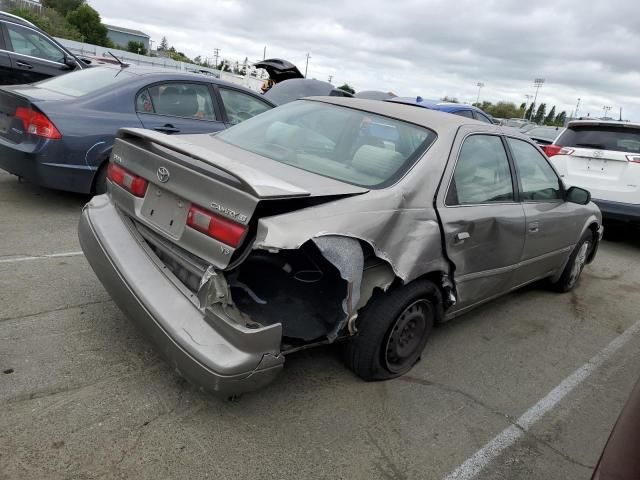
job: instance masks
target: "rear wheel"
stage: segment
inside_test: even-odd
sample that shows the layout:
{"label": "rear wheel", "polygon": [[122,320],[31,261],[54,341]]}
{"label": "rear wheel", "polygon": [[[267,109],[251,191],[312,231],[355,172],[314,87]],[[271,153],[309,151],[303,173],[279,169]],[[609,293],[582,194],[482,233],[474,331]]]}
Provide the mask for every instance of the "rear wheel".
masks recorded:
{"label": "rear wheel", "polygon": [[552,284],[552,288],[557,291],[563,293],[568,292],[575,287],[587,261],[589,255],[593,247],[594,235],[589,229],[582,237],[574,249],[558,281]]}
{"label": "rear wheel", "polygon": [[420,280],[406,286],[375,296],[360,314],[357,325],[359,330],[358,334],[347,342],[345,349],[346,363],[356,374],[365,380],[383,380],[398,377],[408,372],[419,359],[431,333],[434,323],[442,318],[442,297],[437,287],[429,281]]}

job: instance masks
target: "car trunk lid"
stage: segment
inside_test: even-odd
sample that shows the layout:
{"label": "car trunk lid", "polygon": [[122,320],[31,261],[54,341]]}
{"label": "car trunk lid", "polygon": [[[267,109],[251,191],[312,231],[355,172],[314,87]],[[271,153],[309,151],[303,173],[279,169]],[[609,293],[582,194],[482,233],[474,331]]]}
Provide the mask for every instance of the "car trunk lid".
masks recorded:
{"label": "car trunk lid", "polygon": [[[137,198],[120,188],[112,187],[112,196],[117,205],[134,219],[180,247],[220,269],[226,268],[236,255],[236,251],[248,248],[259,216],[303,208],[312,202],[319,203],[340,197],[364,193],[368,190],[314,174],[259,156],[223,142],[210,135],[170,136],[139,129],[122,129],[114,147],[111,160],[132,174],[147,180],[149,184],[143,198]],[[242,228],[240,244],[229,241],[228,232],[236,233]],[[261,204],[279,205],[279,208],[257,208]],[[222,234],[210,234],[216,225],[223,230]],[[211,228],[207,229],[207,215],[211,215]]]}
{"label": "car trunk lid", "polygon": [[33,111],[44,114],[46,119],[50,122],[43,107],[46,102],[52,100],[60,100],[69,99],[68,96],[51,92],[28,85],[21,85],[17,86],[9,86],[0,88],[0,137],[13,143],[18,144],[24,144],[25,147],[37,141],[37,138],[27,132],[29,112]]}

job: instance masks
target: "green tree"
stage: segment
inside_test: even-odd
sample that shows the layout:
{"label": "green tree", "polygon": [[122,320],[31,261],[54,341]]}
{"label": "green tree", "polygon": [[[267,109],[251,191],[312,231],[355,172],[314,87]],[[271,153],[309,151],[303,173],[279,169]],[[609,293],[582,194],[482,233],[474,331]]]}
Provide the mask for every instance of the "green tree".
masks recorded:
{"label": "green tree", "polygon": [[544,119],[544,124],[547,125],[554,125],[554,123],[556,115],[556,109],[555,104]]}
{"label": "green tree", "polygon": [[85,3],[84,0],[43,0],[42,5],[47,8],[50,8],[56,11],[64,17],[65,16],[72,11],[75,10]]}
{"label": "green tree", "polygon": [[518,116],[519,111],[515,104],[511,102],[500,101],[496,104],[488,108],[483,110],[493,116],[500,118],[513,118]]}
{"label": "green tree", "polygon": [[440,101],[454,103],[459,103],[459,101],[458,99],[454,97],[450,97],[446,95],[440,99],[442,100]]}
{"label": "green tree", "polygon": [[534,118],[534,122],[538,124],[542,123],[544,119],[546,111],[546,105],[545,103],[541,103],[537,109]]}
{"label": "green tree", "polygon": [[135,53],[142,55],[146,55],[147,54],[147,50],[145,47],[143,42],[129,41],[126,47],[126,50],[130,52]]}
{"label": "green tree", "polygon": [[525,118],[527,119],[531,119],[532,117],[532,116],[534,105],[532,102],[529,107],[527,109],[525,113]]}
{"label": "green tree", "polygon": [[165,37],[167,36],[163,36],[161,41],[158,47],[157,48],[158,51],[164,51],[168,50],[169,47],[167,38]]}
{"label": "green tree", "polygon": [[566,119],[566,115],[567,117],[566,111],[562,111],[562,112],[558,114],[555,118],[554,124],[557,126],[564,126]]}
{"label": "green tree", "polygon": [[101,22],[100,14],[87,4],[82,4],[76,9],[68,13],[66,17],[67,21],[79,31],[83,37],[85,42],[97,45],[109,47],[114,45],[107,37],[107,28]]}
{"label": "green tree", "polygon": [[31,9],[14,8],[7,11],[10,13],[23,18],[33,23],[51,36],[64,38],[72,40],[80,41],[82,37],[79,31],[74,27],[68,24],[65,18],[56,11],[50,8],[43,8],[40,15]]}
{"label": "green tree", "polygon": [[349,93],[354,94],[356,93],[354,88],[347,83],[344,84],[336,88],[345,91]]}

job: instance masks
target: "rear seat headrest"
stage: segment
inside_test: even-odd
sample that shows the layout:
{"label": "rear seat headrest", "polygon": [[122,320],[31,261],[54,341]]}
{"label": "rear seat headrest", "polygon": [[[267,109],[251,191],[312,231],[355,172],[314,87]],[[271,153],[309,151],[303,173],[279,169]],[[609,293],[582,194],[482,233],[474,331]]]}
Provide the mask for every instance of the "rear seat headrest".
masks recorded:
{"label": "rear seat headrest", "polygon": [[381,179],[386,179],[392,176],[401,166],[405,159],[403,155],[395,151],[389,149],[368,145],[362,145],[356,152],[353,158],[352,166],[357,170]]}

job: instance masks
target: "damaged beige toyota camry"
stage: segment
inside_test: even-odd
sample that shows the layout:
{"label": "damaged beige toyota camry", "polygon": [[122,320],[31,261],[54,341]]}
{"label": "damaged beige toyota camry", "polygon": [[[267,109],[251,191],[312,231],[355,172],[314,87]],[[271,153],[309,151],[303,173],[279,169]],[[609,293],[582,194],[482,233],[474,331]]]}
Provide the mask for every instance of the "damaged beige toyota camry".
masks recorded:
{"label": "damaged beige toyota camry", "polygon": [[135,322],[179,373],[207,390],[233,395],[265,386],[279,373],[288,354],[308,347],[343,341],[347,365],[364,380],[384,380],[404,374],[418,361],[435,323],[450,319],[482,303],[541,278],[561,292],[573,289],[585,264],[593,260],[602,234],[601,215],[587,191],[574,187],[566,189],[545,156],[527,139],[497,126],[414,106],[367,100],[327,97],[299,100],[257,116],[216,135],[169,136],[139,129],[122,129],[114,147],[108,171],[108,192],[85,205],[79,227],[79,239],[88,261],[118,306]]}

